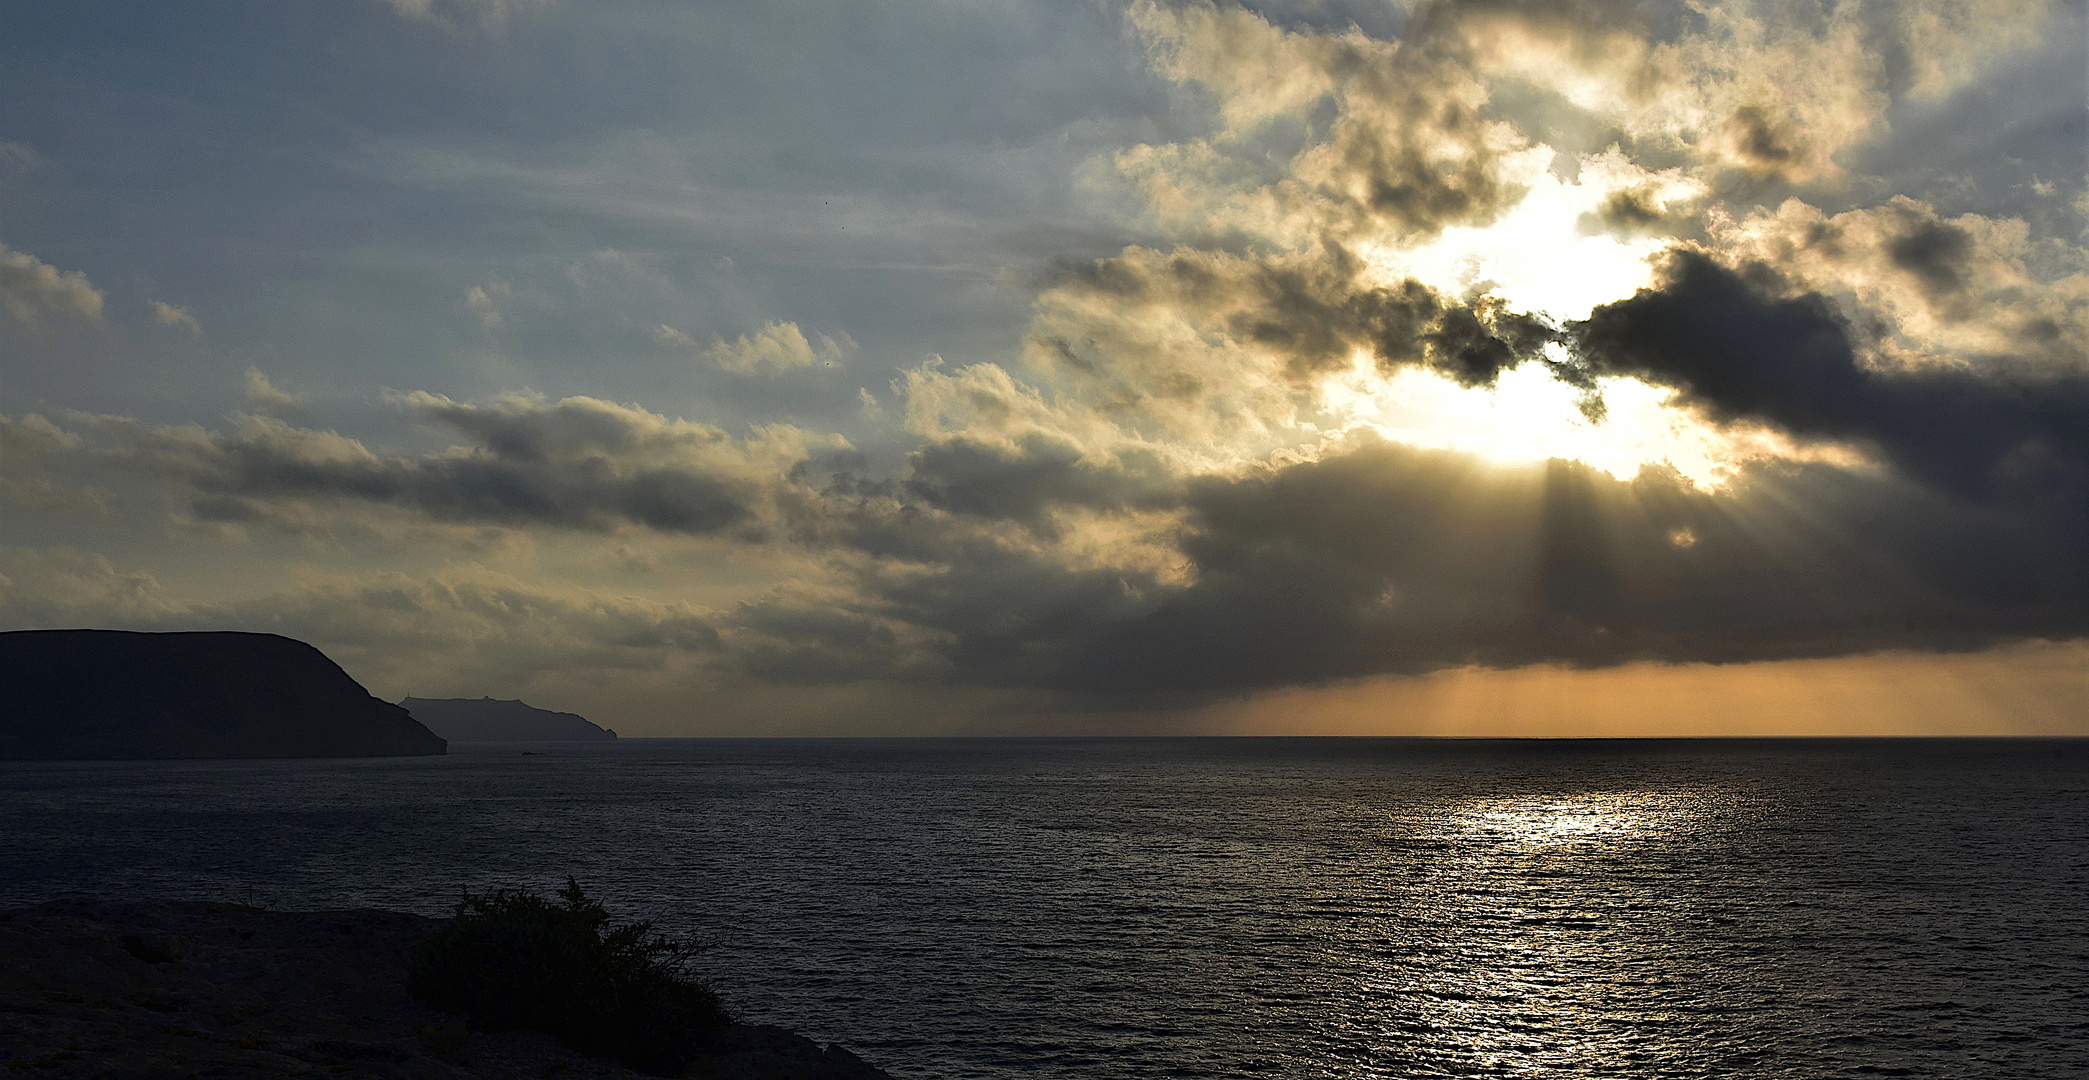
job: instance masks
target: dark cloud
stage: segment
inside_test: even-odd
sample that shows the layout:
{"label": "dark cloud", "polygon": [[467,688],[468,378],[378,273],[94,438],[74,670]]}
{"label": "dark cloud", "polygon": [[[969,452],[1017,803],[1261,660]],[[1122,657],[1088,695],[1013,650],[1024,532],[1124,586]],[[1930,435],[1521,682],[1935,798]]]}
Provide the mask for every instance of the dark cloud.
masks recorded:
{"label": "dark cloud", "polygon": [[[1139,328],[1153,321],[1153,312],[1211,330],[1214,338],[1280,357],[1284,377],[1301,384],[1348,365],[1359,350],[1374,358],[1381,367],[1426,366],[1468,386],[1491,385],[1501,371],[1542,355],[1542,347],[1559,335],[1540,318],[1510,310],[1496,297],[1480,297],[1468,302],[1447,297],[1410,278],[1393,285],[1374,284],[1363,261],[1338,246],[1301,254],[1240,257],[1188,249],[1164,254],[1136,248],[1120,256],[1063,269],[1046,301],[1083,304],[1088,324],[1113,324],[1091,331],[1094,339],[1117,338],[1122,355],[1092,358],[1064,333],[1040,336],[1041,358],[1099,378],[1134,377],[1141,364]],[[1182,386],[1184,396],[1194,396],[1201,387]]]}
{"label": "dark cloud", "polygon": [[1058,507],[1075,507],[1104,512],[1159,508],[1175,503],[1179,484],[1161,460],[1149,453],[1122,457],[1105,465],[1094,463],[1073,441],[1035,433],[1008,447],[959,438],[942,440],[923,447],[910,456],[908,478],[901,483],[908,496],[940,511],[980,518],[1015,521],[1038,531],[1050,531],[1049,511]]}
{"label": "dark cloud", "polygon": [[[1386,128],[1359,123],[1330,147],[1337,164],[1322,193],[1349,202],[1363,219],[1399,234],[1427,237],[1453,225],[1487,225],[1522,198],[1526,187],[1505,176],[1500,157],[1487,146],[1487,118],[1462,103],[1437,101],[1425,91],[1414,91],[1389,105],[1389,111],[1434,121],[1413,125],[1423,130],[1402,132],[1400,138],[1386,138]],[[1431,137],[1460,146],[1462,153],[1445,161],[1439,144],[1431,145]]]}
{"label": "dark cloud", "polygon": [[1969,263],[1973,248],[1972,238],[1962,229],[1947,223],[1932,220],[1917,222],[1910,231],[1890,241],[1887,250],[1892,263],[1917,277],[1933,298],[1948,296],[1965,288],[1969,275]]}
{"label": "dark cloud", "polygon": [[1618,191],[1606,198],[1595,213],[1604,226],[1623,233],[1630,234],[1646,231],[1662,223],[1665,217],[1659,206],[1638,191]]}
{"label": "dark cloud", "polygon": [[[1908,482],[1820,465],[1759,464],[1715,494],[1658,469],[1626,482],[1572,462],[1501,468],[1456,454],[1372,441],[1318,460],[1191,481],[1179,546],[1189,572],[1179,579],[1122,569],[1074,569],[1053,552],[944,537],[946,559],[911,575],[865,574],[861,609],[918,629],[910,669],[963,683],[1040,688],[1118,702],[1153,702],[1471,663],[1507,667],[1542,662],[1594,667],[1637,660],[1727,662],[1858,653],[1891,648],[1972,649],[2011,639],[2089,633],[2089,571],[2076,540],[2013,508],[1975,505]],[[796,658],[801,670],[824,670],[811,651]]]}
{"label": "dark cloud", "polygon": [[[1572,330],[1576,350],[1593,370],[1675,388],[1717,420],[1763,420],[1801,436],[1862,442],[1917,479],[1960,496],[2037,502],[2079,523],[2089,496],[2089,380],[2074,374],[2003,378],[1960,366],[1886,372],[1860,364],[1847,325],[1830,301],[1816,294],[1786,295],[1783,278],[1762,264],[1734,271],[1695,251],[1671,254],[1662,285],[1597,310]],[[1954,247],[1947,234],[1917,231],[1906,251],[1913,264],[1943,274]]]}
{"label": "dark cloud", "polygon": [[603,530],[629,523],[665,531],[698,534],[718,533],[745,521],[751,514],[744,500],[718,478],[666,468],[622,472],[600,460],[546,462],[507,457],[495,451],[471,457],[386,458],[364,461],[313,461],[275,452],[275,446],[227,440],[219,445],[222,455],[185,479],[202,495],[190,504],[200,520],[243,521],[261,516],[255,506],[265,500],[344,500],[396,506],[442,520]]}
{"label": "dark cloud", "polygon": [[1804,138],[1785,124],[1775,119],[1769,109],[1759,105],[1743,105],[1730,115],[1723,128],[1735,157],[1742,166],[1758,176],[1780,177],[1805,160],[1808,153]]}
{"label": "dark cloud", "polygon": [[1654,236],[1687,236],[1702,232],[1694,200],[1676,200],[1654,184],[1643,184],[1614,191],[1603,199],[1594,211],[1584,214],[1578,223],[1579,231],[1585,235],[1607,232],[1617,237],[1632,239]]}
{"label": "dark cloud", "polygon": [[936,650],[922,647],[919,630],[844,597],[807,598],[786,596],[740,605],[725,621],[734,636],[729,661],[739,669],[760,677],[790,683],[825,683],[870,680],[938,681],[950,675],[948,660]]}
{"label": "dark cloud", "polygon": [[600,531],[636,526],[673,534],[706,535],[759,531],[758,511],[808,448],[787,439],[773,445],[736,440],[714,429],[585,398],[548,403],[519,397],[490,404],[462,404],[427,394],[406,399],[423,416],[466,435],[471,443],[433,454],[379,454],[337,434],[300,428],[272,418],[246,417],[231,431],[155,427],[117,418],[80,417],[92,441],[75,432],[44,455],[147,471],[171,481],[196,520],[236,524],[300,520],[299,508],[326,504],[388,507],[439,521]]}

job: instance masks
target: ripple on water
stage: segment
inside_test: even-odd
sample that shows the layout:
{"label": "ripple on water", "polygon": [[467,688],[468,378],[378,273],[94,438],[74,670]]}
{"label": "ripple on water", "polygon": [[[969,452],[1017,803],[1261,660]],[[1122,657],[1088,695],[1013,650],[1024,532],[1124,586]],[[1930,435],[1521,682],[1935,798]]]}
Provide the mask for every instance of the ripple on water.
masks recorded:
{"label": "ripple on water", "polygon": [[2079,742],[1468,743],[1394,740],[630,742],[517,756],[512,749],[462,746],[449,758],[343,762],[191,762],[1,765],[0,897],[12,905],[75,891],[264,900],[283,907],[373,905],[441,913],[460,890],[582,877],[624,912],[723,942],[708,958],[725,990],[752,1015],[850,1044],[899,1075],[952,1077],[2088,1076],[2089,883],[2089,746]]}

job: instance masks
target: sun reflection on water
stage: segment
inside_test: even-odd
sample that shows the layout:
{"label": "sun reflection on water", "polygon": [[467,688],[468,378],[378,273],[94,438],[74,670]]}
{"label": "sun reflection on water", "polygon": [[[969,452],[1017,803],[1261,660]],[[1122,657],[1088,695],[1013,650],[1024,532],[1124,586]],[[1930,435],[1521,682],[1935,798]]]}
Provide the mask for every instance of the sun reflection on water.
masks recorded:
{"label": "sun reflection on water", "polygon": [[1630,1045],[1671,1059],[1692,1057],[1669,1010],[1679,994],[1687,998],[1689,964],[1668,931],[1696,919],[1692,903],[1663,888],[1678,853],[1713,832],[1731,804],[1724,796],[1700,791],[1607,791],[1476,797],[1438,804],[1431,813],[1387,822],[1385,859],[1371,918],[1357,920],[1349,947],[1359,949],[1350,1013],[1339,1021],[1367,1040],[1403,1047],[1402,1061],[1452,1075],[1605,1075],[1620,1067],[1619,1047]]}
{"label": "sun reflection on water", "polygon": [[1476,839],[1505,840],[1535,848],[1593,841],[1628,841],[1657,832],[1677,815],[1676,797],[1636,793],[1627,795],[1589,795],[1543,799],[1525,798],[1490,800],[1466,808],[1453,818],[1455,825]]}

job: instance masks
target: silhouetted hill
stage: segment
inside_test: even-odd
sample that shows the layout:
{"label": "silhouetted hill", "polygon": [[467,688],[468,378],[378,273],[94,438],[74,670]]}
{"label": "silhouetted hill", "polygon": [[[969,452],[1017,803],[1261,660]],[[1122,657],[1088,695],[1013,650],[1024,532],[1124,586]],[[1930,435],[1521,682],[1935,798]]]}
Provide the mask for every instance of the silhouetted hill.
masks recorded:
{"label": "silhouetted hill", "polygon": [[0,759],[72,759],[331,757],[440,755],[447,745],[400,707],[376,699],[315,647],[283,636],[249,633],[137,633],[99,629],[0,632]]}
{"label": "silhouetted hill", "polygon": [[585,741],[612,741],[618,738],[614,731],[595,725],[579,715],[534,708],[519,700],[477,699],[425,699],[408,697],[400,703],[414,718],[445,739],[462,742]]}

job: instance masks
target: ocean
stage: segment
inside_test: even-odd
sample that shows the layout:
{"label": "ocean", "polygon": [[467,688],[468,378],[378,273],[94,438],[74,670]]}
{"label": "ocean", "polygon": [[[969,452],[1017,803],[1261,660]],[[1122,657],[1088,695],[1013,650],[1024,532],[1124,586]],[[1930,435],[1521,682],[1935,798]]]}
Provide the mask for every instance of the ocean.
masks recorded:
{"label": "ocean", "polygon": [[371,906],[447,915],[462,889],[555,888],[571,873],[620,915],[714,942],[699,967],[746,1017],[841,1043],[901,1078],[1126,1077],[2089,1077],[2089,740],[1474,741],[1382,739],[1077,739],[1073,740],[632,740],[610,745],[457,745],[447,758],[225,762],[0,763],[0,908],[69,895],[210,899],[297,909]]}

